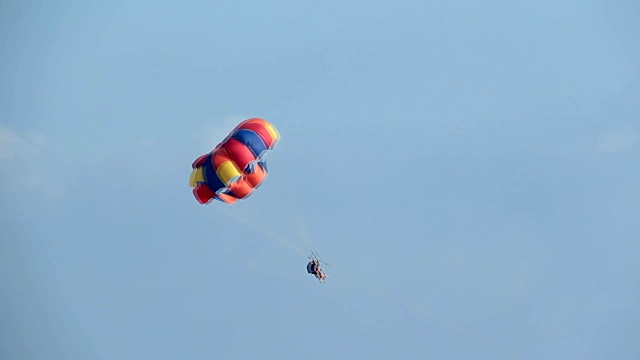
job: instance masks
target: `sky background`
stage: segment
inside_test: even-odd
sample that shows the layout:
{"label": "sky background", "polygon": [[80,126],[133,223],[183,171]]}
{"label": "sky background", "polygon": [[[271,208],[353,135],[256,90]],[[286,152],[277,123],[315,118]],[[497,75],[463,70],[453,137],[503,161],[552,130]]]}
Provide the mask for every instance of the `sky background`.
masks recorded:
{"label": "sky background", "polygon": [[[0,358],[9,360],[270,359],[640,359],[640,5],[639,1],[545,0],[534,2],[453,0],[391,3],[365,1],[1,1],[0,15]],[[268,156],[270,177],[252,197],[231,207],[219,202],[198,205],[188,185],[191,161],[212,149],[240,120],[262,116],[278,128],[283,139]],[[328,263],[329,281],[324,285],[305,272],[306,256],[313,247]]]}

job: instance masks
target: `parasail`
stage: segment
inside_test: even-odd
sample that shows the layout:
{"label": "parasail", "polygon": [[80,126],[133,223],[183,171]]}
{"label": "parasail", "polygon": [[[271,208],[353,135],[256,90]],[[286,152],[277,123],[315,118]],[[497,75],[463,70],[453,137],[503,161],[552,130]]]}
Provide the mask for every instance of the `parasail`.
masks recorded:
{"label": "parasail", "polygon": [[202,204],[206,204],[216,199],[229,204],[234,204],[240,199],[247,198],[264,182],[268,175],[266,164],[264,157],[267,152],[274,148],[280,136],[276,128],[264,119],[252,118],[242,122],[235,127],[226,138],[209,153],[201,156],[193,162],[189,185],[193,188],[193,193],[197,201]]}

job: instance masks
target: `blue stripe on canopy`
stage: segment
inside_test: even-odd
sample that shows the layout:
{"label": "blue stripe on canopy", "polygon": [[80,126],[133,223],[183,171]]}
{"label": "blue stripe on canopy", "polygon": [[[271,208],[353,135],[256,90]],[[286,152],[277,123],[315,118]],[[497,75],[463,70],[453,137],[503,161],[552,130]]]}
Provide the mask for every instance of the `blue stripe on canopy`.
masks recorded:
{"label": "blue stripe on canopy", "polygon": [[265,143],[259,135],[253,131],[245,129],[242,129],[235,132],[231,137],[240,141],[248,147],[254,154],[258,159],[262,154],[262,153],[268,149]]}
{"label": "blue stripe on canopy", "polygon": [[212,154],[209,154],[203,166],[204,170],[204,175],[205,181],[209,187],[214,193],[225,186],[221,180],[218,176],[214,165],[212,162]]}

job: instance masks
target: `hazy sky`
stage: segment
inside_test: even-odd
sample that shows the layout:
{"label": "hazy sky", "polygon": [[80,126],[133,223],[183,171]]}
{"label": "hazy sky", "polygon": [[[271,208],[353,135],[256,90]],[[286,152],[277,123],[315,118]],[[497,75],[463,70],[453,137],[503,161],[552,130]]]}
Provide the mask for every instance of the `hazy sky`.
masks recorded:
{"label": "hazy sky", "polygon": [[[0,15],[0,358],[21,360],[260,359],[640,359],[640,4],[636,1],[406,1],[396,4],[366,1],[1,1]],[[240,120],[262,116],[278,128],[283,139],[268,156],[270,179],[250,198],[231,207],[218,201],[202,207],[193,197],[188,184],[191,161],[212,149]],[[329,282],[322,285],[305,271],[307,253],[314,247],[328,263]]]}

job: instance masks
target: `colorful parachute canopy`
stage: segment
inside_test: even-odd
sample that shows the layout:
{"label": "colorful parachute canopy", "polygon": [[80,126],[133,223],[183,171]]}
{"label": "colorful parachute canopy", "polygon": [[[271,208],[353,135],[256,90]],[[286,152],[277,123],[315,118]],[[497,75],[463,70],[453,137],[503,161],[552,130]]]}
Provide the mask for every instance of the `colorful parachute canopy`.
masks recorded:
{"label": "colorful parachute canopy", "polygon": [[195,198],[203,205],[215,199],[232,204],[251,195],[255,189],[261,185],[268,176],[266,162],[263,158],[266,152],[274,148],[280,136],[276,128],[265,120],[258,118],[252,118],[242,122],[234,128],[228,136],[209,153],[201,156],[193,162],[190,182]]}

